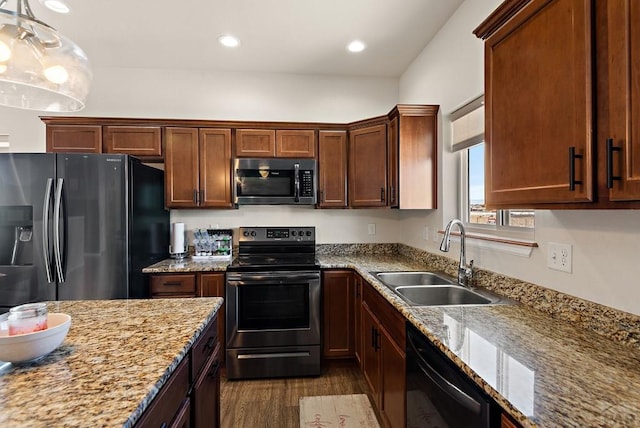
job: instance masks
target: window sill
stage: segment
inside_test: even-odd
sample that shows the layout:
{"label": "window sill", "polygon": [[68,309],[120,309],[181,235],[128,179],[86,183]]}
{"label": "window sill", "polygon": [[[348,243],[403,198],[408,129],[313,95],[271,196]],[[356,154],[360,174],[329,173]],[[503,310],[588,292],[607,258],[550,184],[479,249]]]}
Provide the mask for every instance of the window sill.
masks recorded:
{"label": "window sill", "polygon": [[[501,237],[497,236],[474,233],[467,232],[465,235],[467,239],[466,246],[476,247],[493,251],[524,257],[530,257],[533,249],[538,247],[537,243],[533,241]],[[451,236],[460,237],[460,232],[451,232]],[[439,230],[438,234],[444,234],[444,230]]]}

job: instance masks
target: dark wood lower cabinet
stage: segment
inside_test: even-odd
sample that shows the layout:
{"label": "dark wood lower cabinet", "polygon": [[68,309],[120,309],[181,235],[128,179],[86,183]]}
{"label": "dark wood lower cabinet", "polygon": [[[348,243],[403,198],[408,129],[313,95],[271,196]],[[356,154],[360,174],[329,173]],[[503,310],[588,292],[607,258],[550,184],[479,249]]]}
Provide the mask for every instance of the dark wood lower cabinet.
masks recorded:
{"label": "dark wood lower cabinet", "polygon": [[161,427],[172,428],[216,428],[220,426],[220,361],[221,348],[217,331],[217,319],[213,318],[192,348],[181,362],[134,427],[155,428]]}
{"label": "dark wood lower cabinet", "polygon": [[322,296],[323,320],[322,324],[323,348],[323,358],[353,358],[355,349],[354,330],[355,325],[353,301],[354,297],[354,289],[353,272],[349,270],[337,270],[333,271],[323,271],[322,276]]}

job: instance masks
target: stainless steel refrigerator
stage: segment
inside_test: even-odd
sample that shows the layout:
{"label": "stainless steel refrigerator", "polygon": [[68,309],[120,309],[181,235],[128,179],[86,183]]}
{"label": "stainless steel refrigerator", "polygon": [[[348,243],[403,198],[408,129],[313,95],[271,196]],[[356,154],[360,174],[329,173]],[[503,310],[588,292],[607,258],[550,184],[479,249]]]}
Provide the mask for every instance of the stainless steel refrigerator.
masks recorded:
{"label": "stainless steel refrigerator", "polygon": [[138,159],[125,155],[91,154],[30,154],[0,154],[0,313],[15,305],[29,302],[51,300],[141,298],[148,296],[141,268],[168,257],[169,233],[169,213],[164,207],[164,171],[142,164]]}

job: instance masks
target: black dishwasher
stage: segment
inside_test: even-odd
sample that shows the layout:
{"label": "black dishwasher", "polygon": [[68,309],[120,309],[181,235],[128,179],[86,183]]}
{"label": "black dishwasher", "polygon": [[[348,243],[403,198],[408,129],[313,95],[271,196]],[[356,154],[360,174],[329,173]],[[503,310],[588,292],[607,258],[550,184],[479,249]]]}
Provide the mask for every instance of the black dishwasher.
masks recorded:
{"label": "black dishwasher", "polygon": [[[406,362],[407,380],[407,428],[443,428],[447,427],[456,428],[484,428],[493,426],[491,419],[492,415],[491,408],[496,405],[480,388],[464,375],[458,367],[428,340],[412,324],[407,325],[407,358]],[[500,412],[493,412],[495,416]]]}

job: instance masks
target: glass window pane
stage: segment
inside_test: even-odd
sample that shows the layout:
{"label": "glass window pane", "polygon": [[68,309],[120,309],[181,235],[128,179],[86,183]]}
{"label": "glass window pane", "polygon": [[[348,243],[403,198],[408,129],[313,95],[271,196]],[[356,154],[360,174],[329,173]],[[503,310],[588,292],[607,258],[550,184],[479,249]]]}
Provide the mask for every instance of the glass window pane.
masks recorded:
{"label": "glass window pane", "polygon": [[485,210],[484,181],[484,143],[481,143],[468,149],[468,196],[469,218],[469,223],[496,225],[496,210]]}
{"label": "glass window pane", "polygon": [[521,209],[517,210],[505,210],[504,221],[506,226],[518,227],[529,228],[534,228],[535,220],[535,210]]}

